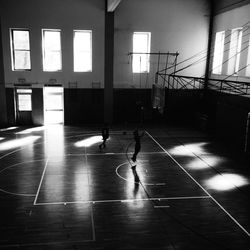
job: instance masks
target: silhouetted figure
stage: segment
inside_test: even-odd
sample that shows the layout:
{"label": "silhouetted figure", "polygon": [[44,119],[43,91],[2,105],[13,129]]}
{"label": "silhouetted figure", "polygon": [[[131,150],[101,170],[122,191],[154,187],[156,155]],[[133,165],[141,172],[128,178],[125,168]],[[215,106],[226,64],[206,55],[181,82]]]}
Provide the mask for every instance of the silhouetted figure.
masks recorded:
{"label": "silhouetted figure", "polygon": [[[131,158],[133,162],[136,162],[137,156],[140,151],[141,147],[141,138],[144,134],[144,133],[143,131],[140,135],[138,129],[138,127],[133,133],[134,138],[135,142],[134,154],[133,154],[132,158]],[[132,166],[132,169],[135,169],[135,166]]]}
{"label": "silhouetted figure", "polygon": [[133,169],[134,180],[135,184],[139,184],[140,180],[138,175],[136,169]]}
{"label": "silhouetted figure", "polygon": [[102,129],[102,137],[103,141],[102,144],[99,145],[100,150],[101,149],[106,147],[106,141],[109,137],[109,128],[107,124],[104,124],[103,128]]}
{"label": "silhouetted figure", "polygon": [[139,190],[140,180],[136,170],[134,169],[133,168],[134,182],[134,188],[133,193],[135,199]]}

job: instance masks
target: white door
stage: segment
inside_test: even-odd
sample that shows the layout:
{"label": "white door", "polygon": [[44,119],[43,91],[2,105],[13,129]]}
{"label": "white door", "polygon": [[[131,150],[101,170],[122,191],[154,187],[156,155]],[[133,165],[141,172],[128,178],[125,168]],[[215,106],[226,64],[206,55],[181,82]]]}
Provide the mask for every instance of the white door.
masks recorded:
{"label": "white door", "polygon": [[63,124],[64,122],[64,110],[63,91],[63,87],[44,87],[44,113],[44,123],[45,125],[52,124]]}

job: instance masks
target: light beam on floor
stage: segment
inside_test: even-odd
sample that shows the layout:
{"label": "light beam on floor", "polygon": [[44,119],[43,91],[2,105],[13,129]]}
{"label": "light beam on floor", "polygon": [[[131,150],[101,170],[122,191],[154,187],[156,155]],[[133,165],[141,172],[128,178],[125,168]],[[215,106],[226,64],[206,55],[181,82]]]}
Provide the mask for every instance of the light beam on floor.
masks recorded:
{"label": "light beam on floor", "polygon": [[74,144],[77,147],[88,147],[97,143],[100,143],[102,140],[102,136],[93,136],[91,137],[90,137],[86,139],[79,141]]}
{"label": "light beam on floor", "polygon": [[173,149],[168,150],[170,154],[180,156],[193,156],[193,154],[198,154],[196,155],[203,154],[209,153],[205,151],[203,147],[208,144],[205,142],[201,143],[197,143],[182,145],[171,148]]}
{"label": "light beam on floor", "polygon": [[222,161],[221,158],[216,157],[212,156],[210,156],[203,159],[196,158],[187,163],[186,167],[192,170],[203,170],[212,167],[216,167]]}
{"label": "light beam on floor", "polygon": [[28,145],[33,143],[41,137],[39,136],[28,136],[28,137],[17,139],[12,140],[0,143],[0,151],[8,150],[24,146]]}
{"label": "light beam on floor", "polygon": [[42,131],[46,128],[43,126],[39,126],[41,127],[37,127],[26,129],[22,131],[15,133],[18,134],[31,134],[29,133]]}
{"label": "light beam on floor", "polygon": [[205,182],[205,184],[208,188],[220,191],[225,191],[235,189],[238,187],[241,187],[249,184],[249,181],[244,177],[240,175],[236,174],[231,174],[227,173],[225,174],[220,174],[213,177]]}
{"label": "light beam on floor", "polygon": [[9,128],[0,129],[1,132],[6,131],[17,129],[19,127],[7,127]]}

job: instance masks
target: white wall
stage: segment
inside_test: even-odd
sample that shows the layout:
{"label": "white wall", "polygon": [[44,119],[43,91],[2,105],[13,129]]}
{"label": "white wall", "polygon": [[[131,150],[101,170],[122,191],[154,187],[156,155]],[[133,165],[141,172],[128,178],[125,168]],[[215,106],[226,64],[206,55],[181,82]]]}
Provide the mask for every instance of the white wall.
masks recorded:
{"label": "white wall", "polygon": [[[180,54],[178,58],[179,62],[184,60],[202,51],[204,59],[202,62],[179,73],[183,75],[199,76],[203,76],[205,72],[205,59],[207,50],[209,14],[209,7],[206,0],[123,0],[119,5],[115,13],[115,43],[114,52],[115,56],[114,61],[114,87],[120,88],[140,87],[140,82],[138,74],[131,74],[131,63],[129,64],[128,52],[132,52],[132,35],[134,31],[140,31],[151,32],[151,52],[174,52],[178,51]],[[149,75],[141,74],[141,86],[151,88],[154,78],[154,74],[157,68],[157,57],[152,57],[151,70]],[[181,65],[177,68],[181,68],[202,57],[197,57],[193,60]],[[161,69],[165,67],[165,57],[162,61]]]}
{"label": "white wall", "polygon": [[[62,83],[66,88],[69,82],[78,81],[78,87],[85,88],[91,87],[91,82],[101,82],[102,86],[104,81],[104,30],[105,0],[1,0],[1,11],[3,39],[3,49],[4,57],[5,77],[6,83],[13,83],[18,81],[18,78],[25,78],[27,82],[38,82],[38,87],[43,83],[48,83],[49,79],[56,79],[58,83]],[[31,50],[31,56],[32,70],[29,72],[15,72],[11,70],[10,44],[9,35],[9,28],[26,28],[30,29]],[[62,72],[43,72],[42,67],[41,29],[45,28],[56,29],[62,29]],[[90,73],[73,73],[73,29],[88,29],[93,31],[93,71]]]}
{"label": "white wall", "polygon": [[[249,50],[250,42],[250,4],[244,6],[216,15],[214,21],[215,21],[214,26],[214,33],[221,31],[225,31],[225,41],[224,56],[223,61],[224,63],[222,69],[222,75],[212,75],[212,77],[223,78],[228,78],[227,71],[228,65],[227,61],[229,56],[229,50],[231,30],[235,28],[243,27],[242,51],[240,57],[240,64],[239,68],[242,69],[248,64],[250,63],[250,61],[248,62],[250,55],[250,48]],[[250,76],[250,65],[248,67],[240,71],[237,77],[230,77],[236,80],[240,80],[244,81],[249,80]]]}

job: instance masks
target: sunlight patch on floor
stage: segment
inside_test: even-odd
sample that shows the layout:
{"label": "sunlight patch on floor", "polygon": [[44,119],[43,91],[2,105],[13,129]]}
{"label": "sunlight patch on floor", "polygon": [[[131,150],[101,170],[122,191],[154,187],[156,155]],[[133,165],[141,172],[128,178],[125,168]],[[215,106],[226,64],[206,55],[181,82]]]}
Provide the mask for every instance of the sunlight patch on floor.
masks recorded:
{"label": "sunlight patch on floor", "polygon": [[240,175],[236,174],[232,174],[226,173],[228,174],[220,174],[213,177],[205,182],[205,184],[208,188],[220,191],[225,191],[235,189],[238,187],[241,187],[249,184],[249,181],[244,177]]}

